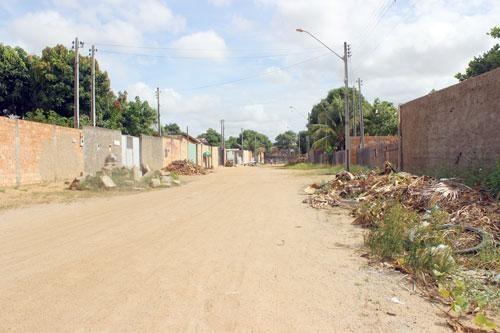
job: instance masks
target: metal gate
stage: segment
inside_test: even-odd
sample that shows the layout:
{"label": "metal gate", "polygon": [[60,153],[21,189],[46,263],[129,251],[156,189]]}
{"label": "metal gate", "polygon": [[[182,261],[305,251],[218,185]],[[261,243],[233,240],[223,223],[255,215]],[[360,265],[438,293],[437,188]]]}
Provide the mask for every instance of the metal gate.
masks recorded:
{"label": "metal gate", "polygon": [[197,148],[196,144],[188,143],[188,159],[195,164],[197,164]]}
{"label": "metal gate", "polygon": [[140,141],[138,137],[135,137],[126,135],[122,135],[122,165],[126,167],[131,168],[135,166],[140,167]]}

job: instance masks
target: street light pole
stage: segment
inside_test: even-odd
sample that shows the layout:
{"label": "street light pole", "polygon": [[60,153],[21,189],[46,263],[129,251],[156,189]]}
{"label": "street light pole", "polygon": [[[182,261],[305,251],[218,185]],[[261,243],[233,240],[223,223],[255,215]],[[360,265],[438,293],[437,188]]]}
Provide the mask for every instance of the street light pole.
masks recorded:
{"label": "street light pole", "polygon": [[345,139],[344,137],[345,145],[345,152],[344,165],[346,170],[349,171],[350,169],[350,135],[349,131],[350,127],[349,125],[348,90],[348,58],[350,55],[350,48],[347,44],[347,42],[344,42],[344,55],[342,56],[336,52],[327,45],[320,40],[311,33],[303,29],[299,28],[295,31],[307,34],[325,47],[344,62],[344,84],[345,88],[344,97],[345,110],[344,114],[345,130]]}

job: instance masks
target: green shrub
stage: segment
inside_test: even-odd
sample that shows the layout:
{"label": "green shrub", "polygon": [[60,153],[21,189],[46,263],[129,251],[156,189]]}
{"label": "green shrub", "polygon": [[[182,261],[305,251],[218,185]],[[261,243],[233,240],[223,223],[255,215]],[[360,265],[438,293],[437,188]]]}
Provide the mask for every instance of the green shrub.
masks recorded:
{"label": "green shrub", "polygon": [[499,199],[500,191],[500,160],[498,160],[495,167],[494,167],[488,175],[486,179],[485,184],[488,189],[492,194],[494,196]]}
{"label": "green shrub", "polygon": [[396,204],[391,207],[388,210],[380,220],[376,223],[376,227],[369,232],[366,241],[372,253],[383,258],[392,259],[399,257],[404,253],[406,240],[408,239],[408,231],[419,222],[419,217],[415,212],[405,208],[400,204]]}

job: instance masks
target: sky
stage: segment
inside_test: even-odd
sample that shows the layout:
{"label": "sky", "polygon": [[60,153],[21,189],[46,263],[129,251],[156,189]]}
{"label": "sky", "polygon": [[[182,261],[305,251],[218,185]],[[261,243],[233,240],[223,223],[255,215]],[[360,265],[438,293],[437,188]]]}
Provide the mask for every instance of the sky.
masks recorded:
{"label": "sky", "polygon": [[21,46],[31,53],[40,54],[43,47],[61,44],[69,47],[76,36],[84,42],[83,55],[94,44],[97,49],[97,56],[101,69],[108,71],[114,92],[127,90],[130,97],[138,96],[156,107],[155,90],[159,86],[162,123],[176,122],[183,128],[189,127],[189,134],[200,134],[208,128],[219,129],[221,119],[225,120],[227,135],[237,135],[242,128],[260,131],[272,139],[284,130],[304,130],[308,111],[325,96],[329,90],[343,85],[343,64],[340,59],[306,34],[297,32],[295,28],[302,28],[312,33],[341,55],[344,41],[351,45],[352,55],[349,62],[349,85],[353,85],[358,77],[363,81],[362,94],[371,101],[377,97],[399,104],[456,83],[455,74],[464,70],[471,59],[489,49],[495,43],[486,33],[495,25],[500,24],[500,0],[181,0],[15,0],[0,0],[0,43]]}

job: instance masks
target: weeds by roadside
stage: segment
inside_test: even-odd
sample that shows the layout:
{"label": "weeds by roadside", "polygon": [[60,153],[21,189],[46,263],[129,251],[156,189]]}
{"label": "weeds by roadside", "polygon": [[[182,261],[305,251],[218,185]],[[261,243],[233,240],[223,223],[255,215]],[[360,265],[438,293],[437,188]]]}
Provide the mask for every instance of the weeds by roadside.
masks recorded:
{"label": "weeds by roadside", "polygon": [[455,319],[465,317],[484,329],[496,328],[495,320],[498,316],[500,307],[500,276],[499,272],[500,254],[498,243],[498,223],[499,209],[498,202],[485,192],[468,187],[453,180],[442,180],[424,176],[419,177],[404,173],[395,173],[388,168],[382,173],[372,172],[368,174],[355,176],[344,171],[338,174],[325,185],[307,188],[313,193],[306,201],[313,207],[322,208],[349,203],[359,203],[354,210],[355,219],[353,223],[370,229],[364,239],[372,259],[388,262],[395,268],[409,274],[417,284],[422,287],[426,294],[450,306]]}
{"label": "weeds by roadside", "polygon": [[[301,162],[302,163],[291,163],[284,166],[284,168],[292,170],[305,170],[303,171],[311,170],[315,170],[318,174],[325,175],[334,175],[344,170],[343,166],[339,165],[334,165],[334,166],[322,164],[305,163]],[[366,167],[358,165],[354,165],[350,167],[353,174],[361,174],[370,171],[370,169]]]}

